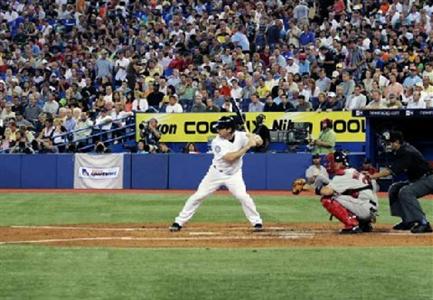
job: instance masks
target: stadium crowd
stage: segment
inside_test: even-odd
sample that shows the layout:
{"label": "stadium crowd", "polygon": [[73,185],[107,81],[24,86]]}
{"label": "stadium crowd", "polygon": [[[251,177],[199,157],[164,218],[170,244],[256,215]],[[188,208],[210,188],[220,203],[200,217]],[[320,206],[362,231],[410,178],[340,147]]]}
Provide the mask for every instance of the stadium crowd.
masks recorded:
{"label": "stadium crowd", "polygon": [[[72,0],[9,0],[0,3],[0,148],[19,153],[67,151],[64,142],[82,141],[92,134],[91,125],[104,130],[125,126],[124,118],[130,116],[134,111],[175,113],[232,111],[230,98],[236,99],[243,111],[253,112],[286,111],[335,111],[361,109],[432,108],[433,86],[433,1],[402,0],[326,1],[301,0],[289,1],[276,0],[260,1],[180,1],[104,0],[98,1]],[[78,129],[83,129],[69,136],[63,134]]]}

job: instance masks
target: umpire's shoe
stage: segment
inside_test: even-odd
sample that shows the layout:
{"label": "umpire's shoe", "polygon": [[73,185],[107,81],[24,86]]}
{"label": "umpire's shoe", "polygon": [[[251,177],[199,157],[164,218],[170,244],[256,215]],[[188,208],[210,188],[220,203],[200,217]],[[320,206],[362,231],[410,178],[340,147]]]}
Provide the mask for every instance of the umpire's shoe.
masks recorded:
{"label": "umpire's shoe", "polygon": [[414,227],[415,223],[416,222],[401,222],[393,226],[393,229],[396,230],[410,230]]}
{"label": "umpire's shoe", "polygon": [[182,226],[181,226],[177,223],[176,222],[172,224],[169,228],[170,231],[173,232],[177,232],[181,230]]}
{"label": "umpire's shoe", "polygon": [[428,223],[419,223],[414,226],[411,230],[412,233],[429,233],[433,232],[431,225],[427,222]]}

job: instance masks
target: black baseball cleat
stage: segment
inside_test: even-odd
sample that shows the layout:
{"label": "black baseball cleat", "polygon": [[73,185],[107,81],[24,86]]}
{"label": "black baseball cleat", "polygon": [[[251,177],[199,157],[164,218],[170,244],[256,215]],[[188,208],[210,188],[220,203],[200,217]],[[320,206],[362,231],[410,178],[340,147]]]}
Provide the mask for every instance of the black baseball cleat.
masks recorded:
{"label": "black baseball cleat", "polygon": [[430,224],[430,223],[423,224],[419,223],[412,227],[411,232],[414,233],[429,233],[433,232],[432,228]]}
{"label": "black baseball cleat", "polygon": [[371,232],[373,231],[373,227],[372,222],[368,221],[359,221],[359,226],[363,233],[364,232]]}
{"label": "black baseball cleat", "polygon": [[172,224],[169,228],[170,231],[173,232],[177,232],[181,230],[182,226],[181,226],[177,223],[176,222]]}
{"label": "black baseball cleat", "polygon": [[361,233],[363,232],[359,226],[354,226],[356,227],[349,228],[345,228],[340,231],[340,234],[356,234]]}
{"label": "black baseball cleat", "polygon": [[256,232],[260,232],[264,230],[263,227],[263,225],[259,223],[255,224],[253,227],[253,231]]}
{"label": "black baseball cleat", "polygon": [[393,226],[393,229],[396,230],[411,230],[412,228],[415,224],[415,222],[401,222]]}

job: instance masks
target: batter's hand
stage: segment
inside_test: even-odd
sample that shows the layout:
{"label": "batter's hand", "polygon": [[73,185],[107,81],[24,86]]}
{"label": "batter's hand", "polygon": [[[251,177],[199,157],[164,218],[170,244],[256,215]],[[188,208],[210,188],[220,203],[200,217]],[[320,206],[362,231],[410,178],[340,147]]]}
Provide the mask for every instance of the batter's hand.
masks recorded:
{"label": "batter's hand", "polygon": [[248,144],[247,144],[250,148],[255,147],[256,147],[257,144],[256,139],[253,134],[249,134],[251,135],[248,135]]}
{"label": "batter's hand", "polygon": [[253,135],[256,141],[256,145],[257,147],[263,145],[263,141],[261,137],[259,135],[255,134]]}

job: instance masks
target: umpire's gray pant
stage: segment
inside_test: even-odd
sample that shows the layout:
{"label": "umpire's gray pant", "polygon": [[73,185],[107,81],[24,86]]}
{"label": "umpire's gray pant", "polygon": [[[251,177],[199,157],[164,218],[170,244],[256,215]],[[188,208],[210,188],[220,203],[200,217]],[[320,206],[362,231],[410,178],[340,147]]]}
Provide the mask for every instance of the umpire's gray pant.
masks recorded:
{"label": "umpire's gray pant", "polygon": [[389,190],[389,196],[391,215],[401,217],[404,222],[414,222],[423,220],[425,216],[418,199],[433,192],[433,175],[421,177],[421,178],[414,182],[405,181],[392,184]]}

